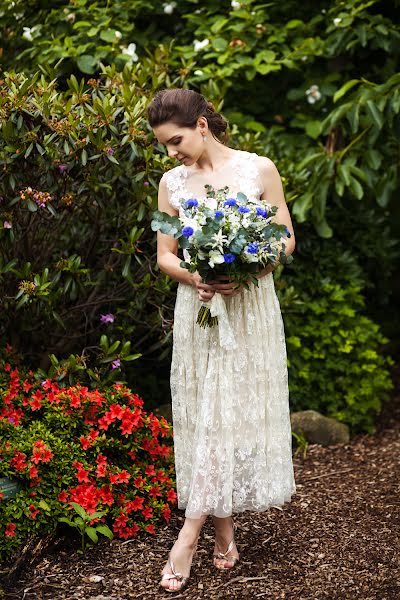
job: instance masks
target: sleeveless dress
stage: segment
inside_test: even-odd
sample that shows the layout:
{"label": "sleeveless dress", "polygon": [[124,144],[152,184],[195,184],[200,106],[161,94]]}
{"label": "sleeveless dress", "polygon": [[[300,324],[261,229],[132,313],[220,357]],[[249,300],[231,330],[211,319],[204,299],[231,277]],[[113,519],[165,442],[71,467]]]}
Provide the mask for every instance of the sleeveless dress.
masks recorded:
{"label": "sleeveless dress", "polygon": [[[258,288],[254,285],[233,298],[224,298],[231,327],[238,343],[235,351],[221,347],[217,328],[202,328],[195,323],[201,303],[195,287],[182,283],[178,285],[174,316],[172,361],[170,375],[178,508],[185,509],[185,517],[196,518],[209,514],[222,517],[245,511],[264,511],[273,506],[280,506],[289,501],[296,490],[292,460],[292,440],[290,419],[287,362],[284,327],[272,273],[260,278]],[[235,150],[232,158],[216,173],[207,178],[181,165],[164,174],[170,204],[179,211],[179,200],[206,196],[205,184],[211,184],[216,190],[229,185],[229,196],[241,191],[252,201],[262,205],[263,188],[257,165],[258,154]]]}

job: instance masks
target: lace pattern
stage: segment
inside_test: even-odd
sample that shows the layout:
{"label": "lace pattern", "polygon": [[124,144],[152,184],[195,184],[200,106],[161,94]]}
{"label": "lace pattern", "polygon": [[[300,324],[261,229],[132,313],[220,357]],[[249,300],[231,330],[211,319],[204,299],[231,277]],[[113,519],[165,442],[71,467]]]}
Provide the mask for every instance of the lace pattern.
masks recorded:
{"label": "lace pattern", "polygon": [[[208,513],[222,518],[241,511],[265,511],[271,506],[280,506],[289,501],[296,490],[293,470],[286,347],[283,321],[274,285],[273,275],[269,274],[259,280],[259,287],[253,286],[235,297],[224,299],[235,338],[239,341],[238,348],[232,350],[221,347],[217,327],[202,329],[195,322],[200,305],[196,289],[183,283],[179,283],[175,307],[171,372],[171,387],[175,461],[179,509],[185,509],[186,517],[197,518]],[[256,163],[256,155],[238,152],[225,171],[223,185],[229,185],[244,193],[254,202],[261,202],[262,187]],[[190,198],[197,190],[187,189],[188,177],[184,167],[177,167],[166,174],[171,205],[179,210],[179,198]]]}

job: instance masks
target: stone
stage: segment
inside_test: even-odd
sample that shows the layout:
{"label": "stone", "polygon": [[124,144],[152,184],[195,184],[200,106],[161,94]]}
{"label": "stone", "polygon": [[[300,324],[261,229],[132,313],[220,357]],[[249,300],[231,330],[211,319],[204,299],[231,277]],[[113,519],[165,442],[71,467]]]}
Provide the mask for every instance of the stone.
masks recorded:
{"label": "stone", "polygon": [[293,432],[299,435],[303,434],[306,439],[309,443],[326,446],[338,444],[347,444],[350,440],[350,434],[349,427],[345,424],[340,422],[333,418],[325,416],[314,410],[306,410],[293,413],[290,414],[291,422],[291,427]]}

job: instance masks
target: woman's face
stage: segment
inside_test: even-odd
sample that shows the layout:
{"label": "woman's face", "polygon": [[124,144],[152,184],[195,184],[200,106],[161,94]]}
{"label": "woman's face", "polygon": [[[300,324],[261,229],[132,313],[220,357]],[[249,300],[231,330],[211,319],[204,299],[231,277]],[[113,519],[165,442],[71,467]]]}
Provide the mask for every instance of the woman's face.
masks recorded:
{"label": "woman's face", "polygon": [[195,129],[184,127],[180,127],[172,122],[168,122],[158,126],[153,129],[155,135],[160,143],[166,146],[167,150],[169,156],[177,159],[187,166],[195,163],[204,151],[203,135],[207,133],[207,125],[200,119]]}

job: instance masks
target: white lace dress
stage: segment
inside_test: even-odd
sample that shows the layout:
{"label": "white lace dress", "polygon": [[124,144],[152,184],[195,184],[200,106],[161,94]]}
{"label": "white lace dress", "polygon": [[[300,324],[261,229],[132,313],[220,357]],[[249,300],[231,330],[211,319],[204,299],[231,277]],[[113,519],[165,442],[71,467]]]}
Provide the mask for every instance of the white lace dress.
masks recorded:
{"label": "white lace dress", "polygon": [[[259,280],[259,284],[234,297],[225,299],[230,323],[238,344],[236,350],[228,350],[220,346],[218,327],[203,329],[195,323],[201,305],[195,288],[181,282],[178,286],[174,318],[171,387],[175,461],[179,510],[184,508],[186,517],[197,518],[208,513],[222,518],[243,511],[266,511],[270,506],[282,506],[296,492],[293,469],[286,348],[283,322],[272,273]],[[179,211],[181,198],[205,197],[205,183],[218,189],[228,185],[230,195],[240,191],[259,204],[263,190],[257,167],[257,154],[237,150],[231,159],[218,173],[207,179],[183,165],[173,168],[164,175],[171,205]]]}

